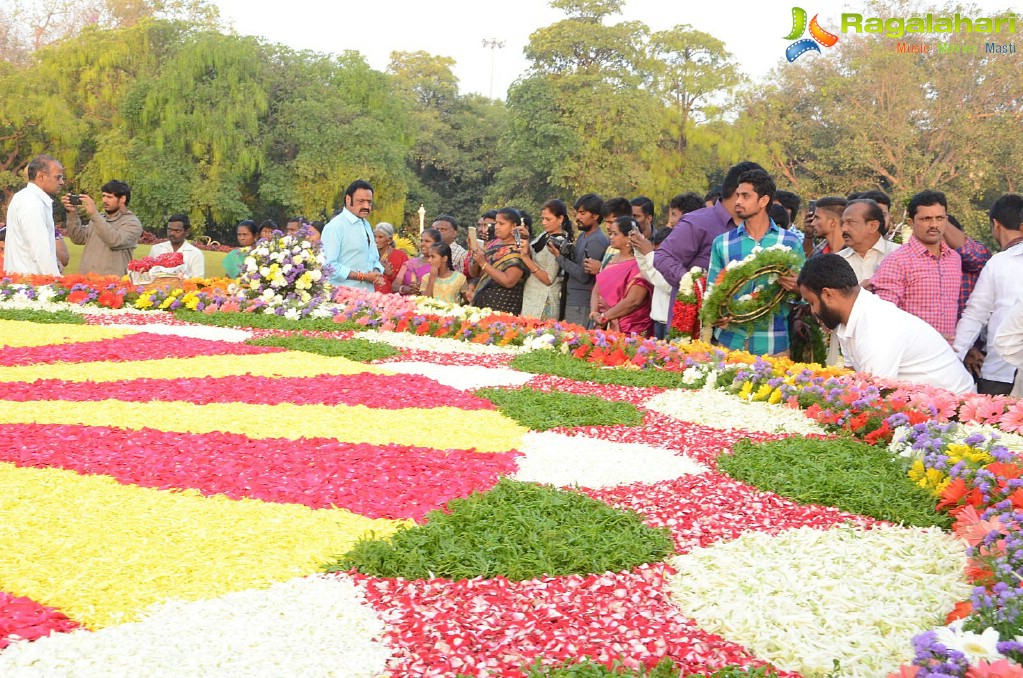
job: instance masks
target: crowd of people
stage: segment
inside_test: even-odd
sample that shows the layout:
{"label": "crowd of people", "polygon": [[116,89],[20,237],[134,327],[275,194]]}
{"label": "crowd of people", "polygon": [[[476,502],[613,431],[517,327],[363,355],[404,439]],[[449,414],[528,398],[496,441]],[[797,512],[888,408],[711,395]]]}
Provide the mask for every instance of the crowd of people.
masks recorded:
{"label": "crowd of people", "polygon": [[[1013,282],[1023,266],[1023,197],[1007,193],[992,203],[988,214],[998,254],[967,235],[940,191],[924,190],[910,198],[902,222],[895,225],[891,199],[878,189],[810,200],[800,223],[801,197],[778,189],[770,174],[754,162],[740,162],[729,169],[721,183],[703,196],[688,192],[671,199],[665,225],[655,226],[655,203],[645,196],[604,198],[589,192],[571,204],[555,198],[542,205],[538,229],[527,211],[510,207],[486,212],[463,233],[455,217],[441,214],[420,235],[416,257],[395,246],[395,226],[386,222],[370,225],[375,193],[368,181],[354,181],[344,193],[344,208],[327,223],[309,223],[299,216],[289,220],[284,231],[321,242],[333,284],[402,295],[421,295],[520,315],[665,339],[681,278],[698,266],[711,284],[758,248],[786,248],[801,262],[776,282],[802,303],[779,305],[764,322],[741,324],[724,314],[712,329],[715,344],[761,355],[787,355],[792,324],[809,312],[831,335],[827,363],[839,363],[880,376],[936,385],[959,393],[1019,394],[1016,365],[1023,364],[1023,308]],[[38,156],[28,166],[29,185],[13,197],[0,237],[6,240],[5,269],[12,272],[60,275],[68,252],[53,221],[53,198],[66,182],[61,164],[51,156]],[[68,215],[66,235],[83,249],[80,272],[123,275],[143,228],[128,208],[132,191],[120,180],[104,184],[100,205],[87,195],[65,193],[60,199]],[[166,242],[155,245],[150,253],[182,252],[189,277],[204,276],[202,252],[189,242],[190,224],[186,214],[168,218]],[[244,220],[237,225],[238,247],[223,262],[229,277],[239,276],[249,247],[281,233],[274,222]],[[755,295],[764,282],[753,277],[735,295]]]}

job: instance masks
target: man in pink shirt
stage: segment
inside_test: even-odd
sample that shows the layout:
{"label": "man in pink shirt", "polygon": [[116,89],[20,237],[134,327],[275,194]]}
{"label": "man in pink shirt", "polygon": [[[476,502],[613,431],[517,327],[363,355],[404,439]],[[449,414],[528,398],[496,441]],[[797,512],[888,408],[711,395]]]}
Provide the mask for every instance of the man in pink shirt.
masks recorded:
{"label": "man in pink shirt", "polygon": [[926,321],[951,343],[955,335],[962,272],[960,255],[944,242],[944,231],[948,227],[947,202],[944,193],[926,190],[915,195],[909,202],[907,213],[912,235],[904,245],[885,257],[871,280],[875,295]]}

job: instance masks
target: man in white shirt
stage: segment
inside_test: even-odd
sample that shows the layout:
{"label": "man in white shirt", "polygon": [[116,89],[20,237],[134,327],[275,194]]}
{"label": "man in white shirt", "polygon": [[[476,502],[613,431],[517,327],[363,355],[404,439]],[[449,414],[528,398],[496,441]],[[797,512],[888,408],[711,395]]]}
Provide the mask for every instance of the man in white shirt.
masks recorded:
{"label": "man in white shirt", "polygon": [[187,241],[187,237],[190,233],[190,221],[187,215],[177,214],[168,218],[167,233],[168,241],[161,243],[152,246],[149,255],[154,257],[171,252],[180,252],[183,256],[188,278],[205,278],[205,268],[203,252]]}
{"label": "man in white shirt", "polygon": [[27,167],[28,185],[14,196],[9,203],[7,213],[7,230],[4,267],[8,273],[60,276],[56,252],[55,239],[55,227],[52,208],[53,198],[65,181],[64,170],[60,162],[48,155],[39,155],[30,162]]}
{"label": "man in white shirt", "polygon": [[883,259],[900,246],[896,243],[890,242],[883,237],[886,231],[885,222],[885,215],[879,204],[871,199],[854,199],[848,203],[843,213],[841,221],[841,234],[846,247],[837,253],[849,262],[861,284],[871,278]]}
{"label": "man in white shirt", "polygon": [[822,325],[834,331],[849,366],[858,371],[871,373],[879,377],[936,386],[958,394],[976,392],[972,378],[944,338],[928,323],[860,287],[854,271],[848,261],[836,254],[825,254],[808,259],[801,270],[797,282],[800,293]]}
{"label": "man in white shirt", "polygon": [[995,344],[995,338],[1006,316],[1021,297],[1023,276],[1023,198],[1015,194],[1006,194],[997,199],[989,210],[992,232],[1002,251],[992,256],[981,271],[976,286],[971,294],[957,326],[953,346],[960,359],[964,359],[983,329],[987,326],[986,354],[977,381],[979,393],[991,395],[1008,395],[1012,391],[1016,369],[1001,356]]}

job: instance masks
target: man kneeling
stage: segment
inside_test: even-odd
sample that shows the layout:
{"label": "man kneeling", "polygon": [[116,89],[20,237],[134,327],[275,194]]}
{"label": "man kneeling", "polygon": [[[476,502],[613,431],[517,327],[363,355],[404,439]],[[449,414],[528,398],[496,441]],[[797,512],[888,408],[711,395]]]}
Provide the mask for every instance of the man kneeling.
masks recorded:
{"label": "man kneeling", "polygon": [[973,380],[946,340],[928,323],[861,288],[850,264],[838,254],[826,254],[806,260],[797,281],[800,293],[822,325],[833,331],[849,366],[860,372],[868,372],[880,377],[941,387],[955,393],[976,392]]}

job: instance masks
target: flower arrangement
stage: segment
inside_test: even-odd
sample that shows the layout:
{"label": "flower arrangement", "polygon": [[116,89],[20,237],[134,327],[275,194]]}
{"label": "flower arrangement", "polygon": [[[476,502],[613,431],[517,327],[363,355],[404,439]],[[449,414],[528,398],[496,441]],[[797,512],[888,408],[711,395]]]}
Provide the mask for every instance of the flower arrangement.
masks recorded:
{"label": "flower arrangement", "polygon": [[331,289],[329,285],[326,262],[319,243],[293,235],[285,235],[278,238],[259,241],[249,252],[244,262],[242,273],[236,285],[230,287],[228,291],[245,311],[280,315],[293,319],[315,315],[317,310],[329,301]]}
{"label": "flower arrangement", "polygon": [[767,248],[754,247],[750,255],[741,260],[730,261],[714,281],[708,284],[708,291],[700,313],[700,321],[707,326],[711,326],[725,319],[731,324],[746,325],[748,331],[752,331],[756,322],[770,316],[792,294],[781,288],[777,278],[800,268],[802,260],[796,252],[783,245],[775,245]]}
{"label": "flower arrangement", "polygon": [[146,285],[154,282],[161,278],[174,278],[183,279],[187,277],[187,270],[184,265],[184,258],[182,252],[168,252],[155,257],[148,256],[138,260],[132,260],[127,267],[129,277],[132,283],[138,285]]}
{"label": "flower arrangement", "polygon": [[914,639],[915,658],[910,666],[903,666],[894,676],[930,677],[1023,676],[1023,588],[1019,587],[1023,551],[1023,463],[1000,442],[999,435],[981,432],[974,425],[928,422],[909,427],[900,414],[889,421],[897,429],[889,449],[895,454],[914,459],[909,476],[941,498],[938,505],[956,518],[954,532],[968,545],[966,574],[975,584],[970,600],[959,604],[947,619],[948,626],[923,633]]}
{"label": "flower arrangement", "polygon": [[168,252],[155,257],[149,256],[128,262],[127,271],[146,272],[158,267],[166,269],[173,269],[180,266],[184,263],[184,258],[182,252]]}
{"label": "flower arrangement", "polygon": [[694,267],[680,278],[679,289],[674,302],[672,316],[672,322],[669,334],[669,339],[680,338],[696,339],[700,333],[699,315],[707,283],[705,272],[701,267]]}

